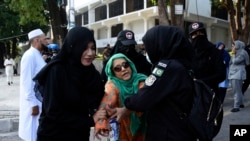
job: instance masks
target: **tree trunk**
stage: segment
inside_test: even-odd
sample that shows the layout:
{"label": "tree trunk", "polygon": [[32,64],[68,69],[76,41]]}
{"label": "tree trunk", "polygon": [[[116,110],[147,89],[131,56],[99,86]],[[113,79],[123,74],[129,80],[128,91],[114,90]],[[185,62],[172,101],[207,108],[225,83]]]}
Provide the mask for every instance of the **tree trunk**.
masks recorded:
{"label": "tree trunk", "polygon": [[240,35],[242,34],[242,30],[241,15],[241,3],[239,0],[236,4],[236,21],[237,27],[236,25],[237,29],[237,33],[238,39],[240,39],[239,36]]}
{"label": "tree trunk", "polygon": [[11,55],[10,49],[11,51],[10,47],[11,49],[11,40],[7,40],[5,43],[5,51],[6,49],[5,56],[7,54]]}
{"label": "tree trunk", "polygon": [[250,42],[249,38],[250,36],[250,4],[249,0],[245,0],[244,9],[244,14],[245,12],[244,19],[243,33],[242,33],[240,38],[247,44],[249,44]]}
{"label": "tree trunk", "polygon": [[175,5],[183,5],[183,2],[185,1],[181,0],[171,0],[171,25],[177,26],[183,29],[183,18],[184,20],[183,16],[183,12],[182,10],[182,14],[178,15],[175,13],[176,9],[175,10]]}
{"label": "tree trunk", "polygon": [[226,5],[226,7],[229,13],[230,24],[230,28],[232,39],[233,41],[238,39],[238,36],[236,28],[236,24],[234,16],[235,16],[235,12],[233,2],[232,0],[227,0]]}
{"label": "tree trunk", "polygon": [[18,43],[17,38],[13,38],[12,41],[12,58],[14,59],[16,57],[17,53],[17,41]]}
{"label": "tree trunk", "polygon": [[66,31],[67,31],[66,27],[62,26],[63,25],[62,20],[60,14],[59,8],[56,2],[56,0],[48,0],[48,5],[50,13],[50,19],[53,35],[53,42],[58,43],[60,45],[62,45],[62,43],[67,33]]}
{"label": "tree trunk", "polygon": [[167,10],[166,6],[167,8],[166,1],[167,0],[158,0],[158,8],[159,20],[159,24],[162,25],[170,25],[170,22],[167,11],[166,8]]}
{"label": "tree trunk", "polygon": [[2,42],[0,42],[0,56],[3,56],[1,57],[0,58],[0,68],[4,68],[4,58],[3,58],[5,51],[5,44]]}

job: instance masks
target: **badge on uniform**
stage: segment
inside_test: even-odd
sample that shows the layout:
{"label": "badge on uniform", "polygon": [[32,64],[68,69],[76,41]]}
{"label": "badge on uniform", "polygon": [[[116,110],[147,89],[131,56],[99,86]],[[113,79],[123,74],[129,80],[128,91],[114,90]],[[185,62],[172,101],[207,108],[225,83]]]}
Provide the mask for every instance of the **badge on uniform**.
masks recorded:
{"label": "badge on uniform", "polygon": [[145,85],[148,86],[152,86],[156,79],[157,78],[153,75],[150,75],[145,81]]}
{"label": "badge on uniform", "polygon": [[167,66],[168,65],[162,62],[160,62],[159,61],[158,66],[164,67],[162,68],[166,68]]}
{"label": "badge on uniform", "polygon": [[165,70],[155,67],[152,73],[157,76],[160,77],[161,77],[164,71]]}

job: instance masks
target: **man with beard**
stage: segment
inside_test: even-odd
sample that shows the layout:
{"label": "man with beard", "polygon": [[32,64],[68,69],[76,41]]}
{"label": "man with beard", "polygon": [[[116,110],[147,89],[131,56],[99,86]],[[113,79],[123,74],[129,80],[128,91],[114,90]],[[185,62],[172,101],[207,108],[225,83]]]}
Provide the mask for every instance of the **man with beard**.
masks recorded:
{"label": "man with beard", "polygon": [[40,113],[41,106],[41,102],[35,97],[35,93],[33,89],[35,84],[36,83],[32,80],[35,75],[40,71],[42,67],[44,67],[46,63],[43,58],[42,56],[42,52],[46,46],[47,44],[46,37],[44,33],[43,33],[41,29],[35,29],[28,33],[28,38],[31,46],[30,47],[24,54],[22,57],[21,61],[20,82],[20,104],[19,125],[19,137],[24,140],[27,141],[36,141],[37,136],[38,120]]}
{"label": "man with beard", "polygon": [[205,27],[204,27],[203,23],[197,22],[195,22],[190,25],[189,26],[189,34],[191,39],[191,43],[194,50],[194,57],[193,66],[194,74],[195,78],[203,80],[208,86],[214,90],[217,95],[222,101],[223,103],[223,99],[222,97],[218,95],[218,84],[224,80],[225,80],[226,76],[226,68],[225,64],[223,60],[223,57],[214,44],[209,41],[208,41]]}

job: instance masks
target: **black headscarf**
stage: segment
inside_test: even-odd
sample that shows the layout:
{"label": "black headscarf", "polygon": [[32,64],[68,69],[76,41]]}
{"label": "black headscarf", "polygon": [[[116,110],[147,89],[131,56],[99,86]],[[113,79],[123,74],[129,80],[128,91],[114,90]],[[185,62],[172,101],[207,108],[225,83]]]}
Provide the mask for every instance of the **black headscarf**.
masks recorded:
{"label": "black headscarf", "polygon": [[56,58],[60,60],[69,60],[75,62],[75,64],[80,65],[81,65],[81,56],[83,52],[84,51],[85,51],[87,46],[89,42],[93,42],[95,47],[96,45],[96,43],[92,32],[88,29],[84,27],[73,27],[68,33],[66,37],[63,45],[61,50],[57,56]]}
{"label": "black headscarf", "polygon": [[[69,31],[67,35],[60,51],[56,57],[52,60],[38,73],[34,79],[38,80],[41,85],[45,82],[46,75],[52,66],[58,63],[63,63],[66,67],[66,72],[70,74],[73,81],[75,81],[75,84],[80,86],[79,87],[87,86],[85,87],[87,87],[94,84],[95,82],[95,78],[92,78],[95,76],[96,70],[93,64],[89,66],[83,66],[81,63],[81,56],[82,54],[86,49],[89,42],[93,42],[95,46],[97,44],[96,43],[92,32],[88,29],[84,27],[74,27]],[[84,84],[82,83],[85,82]]]}
{"label": "black headscarf", "polygon": [[161,60],[162,59],[176,59],[180,61],[185,67],[189,69],[191,67],[191,63],[193,56],[193,51],[191,46],[184,33],[180,28],[173,26],[166,26],[160,25],[152,28],[148,30],[142,40],[143,40],[145,47],[145,49],[152,63],[154,64]]}
{"label": "black headscarf", "polygon": [[132,60],[134,60],[131,58],[134,58],[137,54],[136,50],[135,49],[135,44],[127,45],[123,45],[120,40],[117,40],[110,54],[110,57],[115,54],[120,53],[124,54],[125,55]]}

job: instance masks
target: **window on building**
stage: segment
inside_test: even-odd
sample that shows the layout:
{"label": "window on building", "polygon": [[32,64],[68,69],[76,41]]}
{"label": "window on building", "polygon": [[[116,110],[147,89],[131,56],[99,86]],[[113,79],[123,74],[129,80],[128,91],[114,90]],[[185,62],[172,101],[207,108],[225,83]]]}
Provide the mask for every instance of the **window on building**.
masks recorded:
{"label": "window on building", "polygon": [[212,6],[211,12],[212,10],[211,15],[213,17],[220,18],[221,19],[228,20],[228,13],[226,8],[221,6],[220,7],[216,6]]}
{"label": "window on building", "polygon": [[106,5],[104,5],[95,9],[95,21],[99,21],[107,18],[107,9]]}
{"label": "window on building", "polygon": [[78,15],[76,15],[75,18],[75,25],[77,26],[81,26],[82,24],[82,14]]}
{"label": "window on building", "polygon": [[134,1],[128,0],[130,1],[126,1],[126,13],[132,12],[135,11],[140,10],[144,8],[144,0],[132,0]]}
{"label": "window on building", "polygon": [[117,37],[118,33],[123,30],[123,24],[118,24],[111,27],[111,37]]}
{"label": "window on building", "polygon": [[120,15],[124,14],[123,13],[123,0],[118,0],[114,2],[109,4],[109,16],[110,18],[113,17]]}
{"label": "window on building", "polygon": [[159,25],[159,19],[155,19],[155,25]]}
{"label": "window on building", "polygon": [[134,10],[140,10],[144,8],[144,0],[133,0],[133,2],[134,6],[133,4]]}
{"label": "window on building", "polygon": [[83,25],[87,25],[89,23],[88,12],[88,11],[84,13],[83,14]]}

